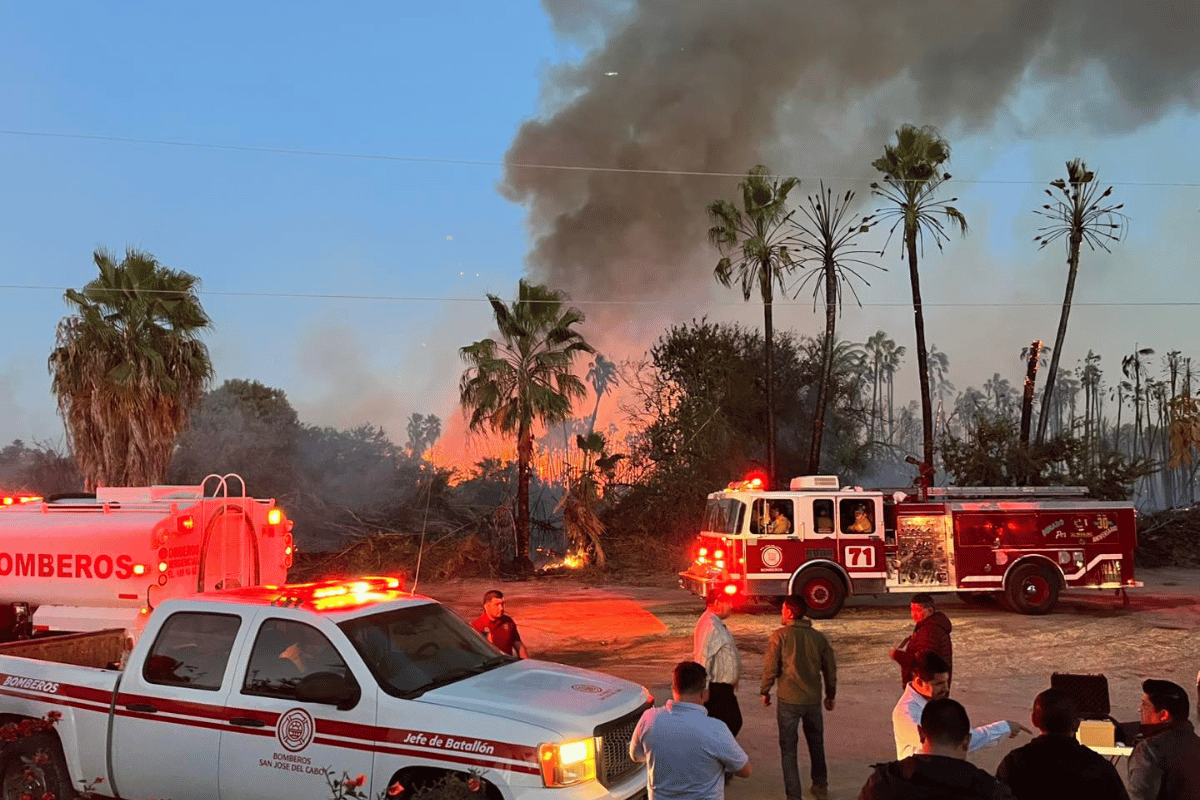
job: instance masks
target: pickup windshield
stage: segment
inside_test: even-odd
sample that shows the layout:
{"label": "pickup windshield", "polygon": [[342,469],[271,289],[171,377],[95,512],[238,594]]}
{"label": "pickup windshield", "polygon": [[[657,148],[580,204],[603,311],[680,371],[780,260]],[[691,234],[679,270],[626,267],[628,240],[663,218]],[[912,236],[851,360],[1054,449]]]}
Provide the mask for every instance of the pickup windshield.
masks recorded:
{"label": "pickup windshield", "polygon": [[455,614],[435,602],[389,611],[345,622],[339,625],[386,693],[405,698],[415,697],[427,691],[514,661],[514,657],[504,655]]}

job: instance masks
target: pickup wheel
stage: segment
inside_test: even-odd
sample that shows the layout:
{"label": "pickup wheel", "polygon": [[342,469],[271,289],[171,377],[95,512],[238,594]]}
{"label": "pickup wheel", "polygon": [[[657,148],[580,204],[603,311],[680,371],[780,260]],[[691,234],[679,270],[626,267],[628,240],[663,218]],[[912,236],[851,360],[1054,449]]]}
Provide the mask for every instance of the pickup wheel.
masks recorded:
{"label": "pickup wheel", "polygon": [[1029,615],[1043,615],[1051,611],[1056,604],[1061,587],[1059,577],[1049,568],[1041,564],[1031,563],[1021,565],[1014,570],[1005,587],[1005,601],[1014,611]]}
{"label": "pickup wheel", "polygon": [[803,598],[808,608],[808,616],[813,619],[832,619],[841,609],[845,601],[846,593],[840,577],[830,569],[822,567],[816,567],[803,571],[793,583],[793,592]]}
{"label": "pickup wheel", "polygon": [[19,800],[23,797],[41,798],[48,793],[60,800],[72,800],[76,796],[62,751],[61,745],[56,736],[48,733],[38,733],[15,740],[6,745],[0,755],[0,800]]}

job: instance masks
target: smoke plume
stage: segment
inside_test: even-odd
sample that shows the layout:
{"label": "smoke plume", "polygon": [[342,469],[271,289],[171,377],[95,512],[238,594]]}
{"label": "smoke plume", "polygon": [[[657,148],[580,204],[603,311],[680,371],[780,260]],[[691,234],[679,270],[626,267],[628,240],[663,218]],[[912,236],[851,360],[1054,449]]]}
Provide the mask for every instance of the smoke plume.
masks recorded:
{"label": "smoke plume", "polygon": [[[526,206],[534,242],[528,262],[533,276],[580,299],[618,301],[708,293],[715,256],[705,245],[707,202],[732,195],[739,175],[760,161],[782,172],[851,181],[861,196],[876,173],[869,164],[902,121],[953,127],[966,133],[989,129],[1020,86],[1034,83],[1083,116],[1078,122],[1098,131],[1123,132],[1156,120],[1174,106],[1200,102],[1200,50],[1192,40],[1200,25],[1200,5],[1191,0],[1148,0],[1138,4],[1087,0],[917,0],[742,0],[634,0],[625,7],[593,0],[543,0],[556,32],[587,51],[579,63],[557,68],[547,77],[545,114],[522,125],[507,154],[503,193]],[[1087,100],[1071,96],[1087,71],[1099,70],[1107,92]],[[816,189],[815,181],[805,181],[801,191]]]}

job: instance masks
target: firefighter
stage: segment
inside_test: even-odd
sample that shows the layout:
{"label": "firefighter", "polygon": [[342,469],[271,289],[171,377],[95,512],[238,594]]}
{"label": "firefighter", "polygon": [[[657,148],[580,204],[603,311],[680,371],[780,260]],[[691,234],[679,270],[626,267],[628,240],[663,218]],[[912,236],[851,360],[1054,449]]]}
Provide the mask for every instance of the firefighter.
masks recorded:
{"label": "firefighter", "polygon": [[791,533],[791,522],[785,514],[779,504],[769,504],[769,510],[770,520],[767,526],[767,533],[770,535],[787,535]]}

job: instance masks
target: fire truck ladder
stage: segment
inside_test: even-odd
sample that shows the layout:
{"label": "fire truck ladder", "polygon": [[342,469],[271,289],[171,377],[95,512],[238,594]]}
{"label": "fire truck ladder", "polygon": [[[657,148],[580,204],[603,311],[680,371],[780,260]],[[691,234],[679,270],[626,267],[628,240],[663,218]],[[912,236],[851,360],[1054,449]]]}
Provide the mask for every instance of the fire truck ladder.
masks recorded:
{"label": "fire truck ladder", "polygon": [[1006,486],[982,486],[978,487],[960,486],[930,487],[927,494],[932,498],[937,497],[950,499],[971,498],[994,498],[998,497],[1011,498],[1068,497],[1084,497],[1087,493],[1089,488],[1077,486],[1051,485],[1053,486],[1022,486],[1018,487]]}
{"label": "fire truck ladder", "polygon": [[[259,583],[259,556],[256,535],[245,536],[246,526],[252,524],[252,517],[246,505],[257,501],[249,499],[244,478],[234,473],[220,475],[213,473],[201,482],[201,496],[221,501],[211,513],[204,512],[201,522],[203,534],[200,571],[198,577],[199,591],[206,591],[205,584],[214,581],[215,588],[232,588]],[[214,537],[220,537],[219,558],[217,563],[209,565],[208,551]],[[231,502],[230,481],[236,481],[240,488],[240,494],[232,493],[232,499],[239,502]],[[229,547],[231,536],[236,538],[236,555]],[[215,567],[215,575],[206,575],[208,565]],[[211,494],[207,491],[214,480]]]}

